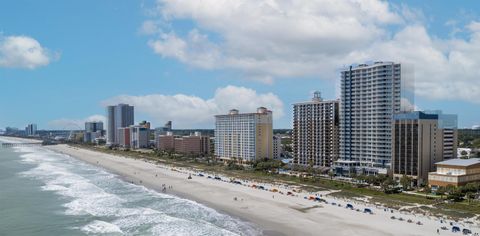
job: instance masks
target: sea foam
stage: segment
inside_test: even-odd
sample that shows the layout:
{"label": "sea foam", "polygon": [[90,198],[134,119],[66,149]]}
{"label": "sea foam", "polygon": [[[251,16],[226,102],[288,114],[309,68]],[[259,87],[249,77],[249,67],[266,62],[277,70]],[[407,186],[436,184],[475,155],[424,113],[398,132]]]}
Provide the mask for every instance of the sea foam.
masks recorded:
{"label": "sea foam", "polygon": [[161,193],[123,181],[115,175],[95,166],[77,160],[67,155],[57,153],[40,148],[22,148],[18,150],[25,153],[21,154],[22,162],[27,162],[35,165],[29,170],[21,173],[22,176],[39,180],[43,183],[42,190],[53,192],[66,202],[62,205],[66,208],[63,213],[67,216],[80,216],[91,220],[79,229],[88,234],[117,234],[136,235],[140,234],[155,235],[256,235],[261,234],[260,230],[250,224],[221,213],[192,201]]}

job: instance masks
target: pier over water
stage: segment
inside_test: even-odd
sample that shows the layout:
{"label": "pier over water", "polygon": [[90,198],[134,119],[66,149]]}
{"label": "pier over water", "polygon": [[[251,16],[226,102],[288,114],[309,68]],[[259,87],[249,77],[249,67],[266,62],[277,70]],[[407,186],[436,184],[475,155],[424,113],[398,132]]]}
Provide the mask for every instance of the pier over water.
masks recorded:
{"label": "pier over water", "polygon": [[3,148],[20,147],[38,146],[42,146],[42,142],[31,142],[29,143],[1,143],[1,145],[0,147]]}

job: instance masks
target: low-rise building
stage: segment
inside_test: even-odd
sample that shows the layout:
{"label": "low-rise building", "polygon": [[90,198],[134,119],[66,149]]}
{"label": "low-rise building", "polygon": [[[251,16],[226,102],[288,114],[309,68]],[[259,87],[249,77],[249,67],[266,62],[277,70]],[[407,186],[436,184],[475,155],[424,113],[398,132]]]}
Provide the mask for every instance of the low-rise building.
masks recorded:
{"label": "low-rise building", "polygon": [[436,172],[429,173],[428,178],[428,182],[431,187],[434,188],[442,186],[444,187],[449,185],[454,186],[462,186],[467,184],[467,183],[480,181],[480,158],[472,158],[470,159],[452,159],[436,163],[437,168]]}
{"label": "low-rise building", "polygon": [[172,132],[167,132],[167,134],[158,136],[157,141],[157,148],[162,151],[172,151],[178,153],[199,155],[202,154],[210,154],[210,137],[206,136],[202,136],[200,132],[196,132],[188,136],[178,137],[173,136]]}
{"label": "low-rise building", "polygon": [[158,150],[165,151],[174,151],[175,149],[175,145],[174,147],[175,142],[175,138],[172,133],[173,132],[168,132],[164,135],[158,135],[157,138],[157,142],[156,146]]}

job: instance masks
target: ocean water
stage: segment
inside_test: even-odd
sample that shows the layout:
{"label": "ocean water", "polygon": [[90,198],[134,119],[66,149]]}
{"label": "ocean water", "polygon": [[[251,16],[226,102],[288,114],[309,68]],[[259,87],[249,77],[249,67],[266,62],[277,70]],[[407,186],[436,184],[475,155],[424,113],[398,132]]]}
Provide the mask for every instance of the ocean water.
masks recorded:
{"label": "ocean water", "polygon": [[53,152],[40,147],[21,147],[17,148],[0,148],[0,235],[160,235],[258,235],[262,232],[256,227],[248,223],[221,213],[192,201],[161,193],[123,181],[119,177],[100,168],[77,160],[67,155]]}

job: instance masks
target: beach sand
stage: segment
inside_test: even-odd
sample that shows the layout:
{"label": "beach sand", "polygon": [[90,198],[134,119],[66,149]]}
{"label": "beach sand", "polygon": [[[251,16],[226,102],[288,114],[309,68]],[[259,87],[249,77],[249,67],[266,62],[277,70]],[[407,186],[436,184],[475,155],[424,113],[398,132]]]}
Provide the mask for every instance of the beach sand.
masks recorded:
{"label": "beach sand", "polygon": [[[142,185],[161,192],[164,184],[173,188],[166,188],[166,193],[195,201],[222,212],[250,222],[261,228],[265,235],[365,235],[373,236],[378,235],[437,235],[437,230],[442,226],[448,227],[448,231],[440,230],[440,235],[459,235],[450,232],[451,226],[446,223],[441,224],[438,219],[397,212],[391,213],[371,205],[330,198],[323,196],[329,203],[333,202],[342,204],[342,207],[308,200],[303,198],[311,194],[303,193],[294,196],[289,196],[222,181],[198,176],[194,176],[195,172],[185,169],[171,167],[134,159],[63,145],[47,146],[51,150],[63,153],[92,164],[102,167],[111,172],[117,174],[127,181]],[[347,203],[352,203],[360,212],[344,208]],[[367,214],[362,212],[365,207],[371,208],[375,214]],[[468,225],[468,228],[475,232],[480,232],[478,226]],[[281,191],[285,192],[291,190],[278,186],[273,186]],[[404,221],[390,219],[391,216],[402,217]],[[424,225],[416,225],[416,221],[421,221]],[[414,223],[408,223],[407,219],[412,219]],[[192,179],[186,178],[192,173]]]}

